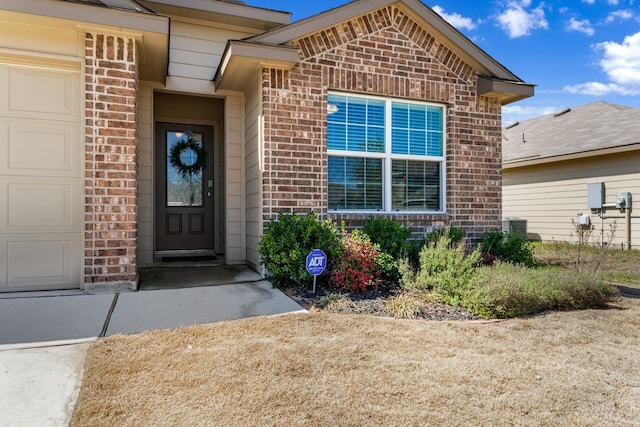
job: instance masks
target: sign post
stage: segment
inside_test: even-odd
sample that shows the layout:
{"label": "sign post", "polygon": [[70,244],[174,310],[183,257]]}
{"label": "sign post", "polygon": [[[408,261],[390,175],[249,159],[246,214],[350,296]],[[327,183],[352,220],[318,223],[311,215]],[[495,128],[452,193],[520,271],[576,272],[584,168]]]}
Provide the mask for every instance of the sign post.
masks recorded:
{"label": "sign post", "polygon": [[327,257],[325,253],[320,249],[313,249],[308,255],[306,259],[306,269],[309,273],[313,275],[313,290],[314,296],[316,293],[316,277],[322,273],[325,270],[327,262]]}

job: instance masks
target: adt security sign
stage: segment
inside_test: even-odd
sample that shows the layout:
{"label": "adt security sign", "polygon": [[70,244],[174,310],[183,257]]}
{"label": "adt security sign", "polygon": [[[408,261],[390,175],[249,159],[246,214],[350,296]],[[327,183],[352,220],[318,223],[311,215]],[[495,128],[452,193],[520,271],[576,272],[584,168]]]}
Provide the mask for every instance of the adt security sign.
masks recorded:
{"label": "adt security sign", "polygon": [[313,275],[313,293],[316,294],[316,277],[322,273],[326,269],[327,259],[326,255],[321,249],[313,249],[308,255],[306,259],[306,269],[309,273]]}
{"label": "adt security sign", "polygon": [[325,253],[320,249],[313,249],[308,255],[306,259],[306,268],[309,273],[315,276],[319,275],[325,270],[327,258]]}

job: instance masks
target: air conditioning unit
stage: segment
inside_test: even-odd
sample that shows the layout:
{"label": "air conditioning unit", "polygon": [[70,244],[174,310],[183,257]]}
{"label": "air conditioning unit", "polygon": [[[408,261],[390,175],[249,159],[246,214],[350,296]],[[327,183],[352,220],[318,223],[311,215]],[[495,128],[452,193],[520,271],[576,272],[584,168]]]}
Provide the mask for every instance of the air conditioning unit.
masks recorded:
{"label": "air conditioning unit", "polygon": [[506,233],[511,232],[518,232],[527,237],[527,220],[523,219],[511,218],[503,218],[502,223],[502,232]]}

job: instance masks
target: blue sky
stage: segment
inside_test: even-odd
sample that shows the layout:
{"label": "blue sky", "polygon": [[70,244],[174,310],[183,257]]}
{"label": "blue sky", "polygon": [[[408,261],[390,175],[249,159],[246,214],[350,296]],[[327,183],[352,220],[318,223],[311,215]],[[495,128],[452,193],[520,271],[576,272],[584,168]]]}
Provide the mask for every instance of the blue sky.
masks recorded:
{"label": "blue sky", "polygon": [[[524,120],[557,111],[567,107],[573,107],[600,100],[640,108],[640,0],[575,0],[571,1],[501,0],[478,1],[474,0],[436,0],[425,2],[466,36],[524,81],[537,85],[534,97],[503,107],[503,123]],[[292,12],[292,22],[350,2],[347,0],[325,0],[321,2],[294,0],[246,0],[247,5]]]}

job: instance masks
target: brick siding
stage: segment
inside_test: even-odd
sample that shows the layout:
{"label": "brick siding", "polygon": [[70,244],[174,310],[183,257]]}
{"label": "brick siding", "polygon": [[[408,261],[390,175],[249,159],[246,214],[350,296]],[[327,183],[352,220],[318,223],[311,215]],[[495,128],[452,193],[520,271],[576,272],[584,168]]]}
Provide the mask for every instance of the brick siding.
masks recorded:
{"label": "brick siding", "polygon": [[103,287],[133,289],[137,288],[137,262],[136,249],[137,227],[137,159],[136,145],[137,141],[136,102],[138,89],[135,40],[127,37],[90,33],[85,35],[85,107],[86,121],[85,144],[85,236],[84,277],[85,289]]}
{"label": "brick siding", "polygon": [[329,216],[356,226],[371,214],[339,214],[327,212],[326,104],[328,91],[333,90],[441,103],[446,109],[446,214],[431,215],[417,214],[385,215],[406,223],[420,233],[449,224],[466,229],[472,239],[477,239],[483,232],[500,227],[501,207],[501,106],[497,99],[476,96],[476,73],[474,69],[405,14],[392,5],[294,42],[299,47],[300,63],[290,71],[263,69],[262,86],[264,123],[263,220],[268,221],[276,218],[279,212],[302,213],[313,211],[323,217]]}

